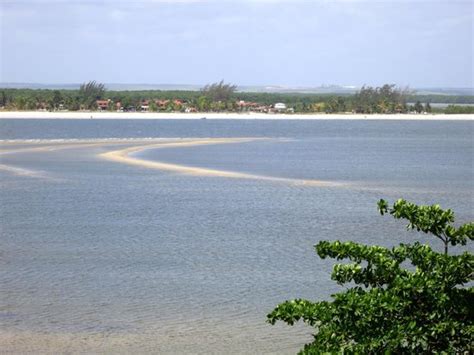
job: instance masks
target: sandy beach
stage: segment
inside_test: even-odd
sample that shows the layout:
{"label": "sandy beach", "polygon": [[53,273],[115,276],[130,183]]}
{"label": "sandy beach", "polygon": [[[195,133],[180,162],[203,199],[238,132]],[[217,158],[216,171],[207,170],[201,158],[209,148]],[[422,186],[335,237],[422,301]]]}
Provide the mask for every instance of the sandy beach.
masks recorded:
{"label": "sandy beach", "polygon": [[270,120],[274,119],[305,120],[410,120],[474,120],[474,114],[372,114],[284,114],[243,113],[178,113],[134,112],[68,112],[18,111],[0,111],[0,119],[189,119],[193,120],[200,119],[255,119]]}

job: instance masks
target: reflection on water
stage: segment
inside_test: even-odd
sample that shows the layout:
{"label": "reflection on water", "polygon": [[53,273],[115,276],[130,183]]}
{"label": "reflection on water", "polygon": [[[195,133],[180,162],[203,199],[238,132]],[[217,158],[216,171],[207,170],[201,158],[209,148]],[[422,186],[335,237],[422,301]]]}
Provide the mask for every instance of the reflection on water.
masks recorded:
{"label": "reflection on water", "polygon": [[[286,178],[334,180],[349,183],[351,187],[301,186],[277,182],[204,176],[191,176],[117,163],[98,158],[101,153],[134,146],[136,142],[97,142],[94,137],[121,137],[141,127],[141,122],[107,123],[98,132],[93,122],[70,132],[62,121],[46,122],[46,128],[53,127],[57,138],[90,138],[87,142],[49,142],[15,145],[15,149],[54,147],[0,155],[0,164],[18,169],[42,172],[52,179],[30,177],[0,169],[1,264],[0,271],[0,340],[7,350],[17,351],[132,352],[187,353],[191,352],[292,353],[310,340],[310,329],[267,325],[264,317],[277,303],[289,298],[325,298],[339,289],[330,279],[331,262],[315,257],[312,246],[320,240],[335,238],[387,245],[413,240],[415,233],[406,233],[402,223],[377,215],[375,203],[381,197],[411,199],[419,203],[440,203],[455,210],[460,222],[472,219],[474,190],[472,184],[473,160],[472,126],[470,122],[422,122],[385,126],[377,122],[333,122],[305,122],[285,130],[292,122],[265,126],[267,137],[292,138],[222,145],[150,150],[137,154],[141,159]],[[16,121],[9,126],[10,138],[47,138],[51,133],[35,126],[43,123]],[[236,137],[251,137],[252,122],[245,122],[240,129],[234,121],[215,125],[211,135],[226,137],[231,129]],[[159,123],[161,136],[175,137],[186,130],[181,122],[171,128]],[[199,128],[192,122],[190,130],[197,137],[211,136],[209,128]],[[253,129],[262,137],[262,124],[255,121]],[[13,150],[12,145],[3,143],[0,150]],[[38,136],[30,137],[35,127]]]}

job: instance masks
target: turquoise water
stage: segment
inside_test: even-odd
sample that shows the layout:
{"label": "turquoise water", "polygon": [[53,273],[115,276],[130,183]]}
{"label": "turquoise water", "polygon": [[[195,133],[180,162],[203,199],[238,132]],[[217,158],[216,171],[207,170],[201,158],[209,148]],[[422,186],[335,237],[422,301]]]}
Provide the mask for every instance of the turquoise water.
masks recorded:
{"label": "turquoise water", "polygon": [[[472,221],[474,213],[473,121],[236,121],[174,121],[0,120],[1,150],[76,145],[67,149],[28,151],[0,155],[0,164],[24,170],[0,169],[0,244],[0,329],[42,349],[69,349],[73,351],[151,351],[165,353],[293,353],[311,339],[310,330],[267,325],[264,317],[277,303],[289,298],[322,299],[341,289],[330,280],[331,261],[318,259],[311,247],[320,240],[342,239],[389,246],[419,238],[430,242],[425,236],[405,232],[403,223],[377,214],[376,203],[380,197],[392,200],[401,197],[420,203],[437,203],[456,212],[459,222]],[[104,143],[104,138],[178,138],[265,137],[273,139],[243,143],[148,150],[133,155],[140,159],[276,177],[333,181],[343,186],[325,187],[305,186],[281,182],[185,175],[103,160],[97,154],[137,145],[134,141]],[[10,341],[8,350],[24,349],[20,342]],[[30,140],[12,146],[9,140]]]}

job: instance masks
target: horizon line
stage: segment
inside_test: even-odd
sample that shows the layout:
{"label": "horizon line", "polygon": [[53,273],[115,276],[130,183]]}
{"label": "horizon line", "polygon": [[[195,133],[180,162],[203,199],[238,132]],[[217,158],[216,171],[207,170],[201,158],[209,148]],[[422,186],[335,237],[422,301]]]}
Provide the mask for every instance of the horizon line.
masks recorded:
{"label": "horizon line", "polygon": [[[375,87],[382,86],[387,84],[399,87],[405,87],[413,89],[441,89],[452,90],[456,89],[467,90],[474,90],[474,86],[421,86],[399,85],[394,83],[376,84],[351,85],[349,84],[322,84],[310,86],[304,85],[272,84],[242,84],[242,85],[223,81],[226,83],[237,85],[237,88],[244,88],[253,87],[257,88],[282,89],[298,90],[338,88],[348,90],[356,90],[361,88],[364,86],[370,86]],[[102,83],[107,87],[107,85],[118,86],[118,85],[127,86],[168,86],[185,87],[202,88],[209,84],[173,83],[150,83],[136,82],[132,83],[128,82],[104,82],[97,80],[95,81]],[[0,88],[7,88],[2,85],[43,86],[79,86],[90,81],[78,82],[63,82],[59,83],[45,82],[32,82],[0,81]]]}

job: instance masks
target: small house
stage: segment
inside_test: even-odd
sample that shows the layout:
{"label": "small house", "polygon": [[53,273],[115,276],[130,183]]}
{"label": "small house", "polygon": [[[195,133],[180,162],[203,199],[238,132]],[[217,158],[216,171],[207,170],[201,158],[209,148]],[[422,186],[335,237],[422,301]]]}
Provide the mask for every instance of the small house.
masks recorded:
{"label": "small house", "polygon": [[277,111],[286,111],[287,109],[287,107],[285,103],[277,103],[274,105],[274,109]]}
{"label": "small house", "polygon": [[98,109],[101,110],[106,110],[108,109],[109,101],[111,100],[97,100],[96,103]]}
{"label": "small house", "polygon": [[142,100],[141,103],[140,107],[142,112],[148,112],[149,110],[149,100]]}

